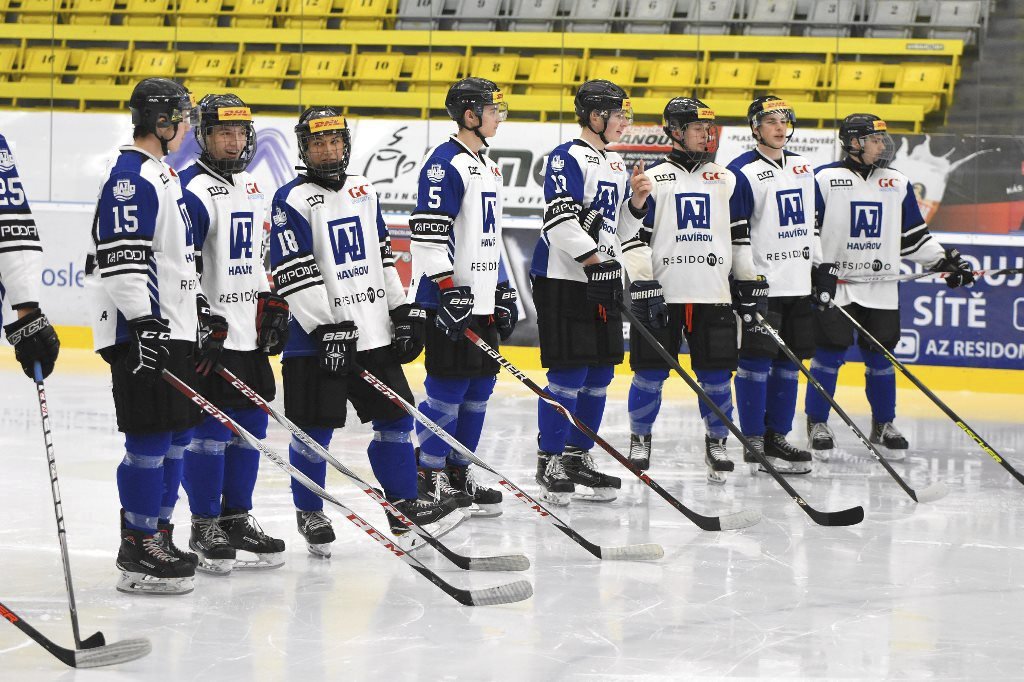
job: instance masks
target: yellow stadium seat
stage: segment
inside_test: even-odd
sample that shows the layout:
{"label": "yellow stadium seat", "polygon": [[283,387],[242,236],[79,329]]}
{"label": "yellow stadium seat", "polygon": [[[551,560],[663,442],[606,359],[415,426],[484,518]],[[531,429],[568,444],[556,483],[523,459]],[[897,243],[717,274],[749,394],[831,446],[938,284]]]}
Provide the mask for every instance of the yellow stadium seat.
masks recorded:
{"label": "yellow stadium seat", "polygon": [[284,28],[305,28],[309,29],[326,28],[328,18],[331,14],[332,0],[288,0],[286,11],[288,16],[284,21]]}
{"label": "yellow stadium seat", "polygon": [[371,91],[394,91],[401,72],[403,60],[403,55],[398,53],[365,53],[357,56],[352,90]]}
{"label": "yellow stadium seat", "polygon": [[225,87],[236,60],[236,54],[231,52],[212,52],[198,51],[186,58],[188,64],[184,78],[187,87],[198,96],[204,91]]}
{"label": "yellow stadium seat", "polygon": [[579,70],[581,59],[574,57],[557,55],[555,56],[538,56],[533,58],[534,62],[530,73],[526,95],[552,95],[569,94],[576,81]]}
{"label": "yellow stadium seat", "polygon": [[15,71],[15,64],[18,54],[18,47],[14,46],[5,45],[0,47],[0,82],[4,82],[8,81]]}
{"label": "yellow stadium seat", "polygon": [[650,97],[667,97],[686,96],[691,94],[698,79],[699,61],[691,59],[661,58],[652,60],[651,71],[648,80],[645,96]]}
{"label": "yellow stadium seat", "polygon": [[53,79],[59,82],[67,68],[70,57],[70,50],[65,48],[52,48],[48,46],[26,48],[22,65],[22,82],[49,82]]}
{"label": "yellow stadium seat", "polygon": [[25,24],[57,24],[57,13],[62,7],[62,0],[21,0],[20,7],[20,12],[17,16],[17,22]]}
{"label": "yellow stadium seat", "polygon": [[248,53],[243,56],[241,76],[238,83],[238,87],[265,87],[280,88],[288,69],[290,57],[287,53]]}
{"label": "yellow stadium seat", "polygon": [[303,53],[299,73],[301,82],[306,86],[321,88],[338,89],[342,77],[348,61],[348,54],[338,52],[334,53]]}
{"label": "yellow stadium seat", "polygon": [[273,17],[277,10],[279,0],[235,0],[230,21],[231,26],[247,28],[271,28],[273,21]]}
{"label": "yellow stadium seat", "polygon": [[133,53],[130,68],[130,73],[134,80],[150,77],[173,77],[176,69],[174,52],[155,50],[138,50]]}
{"label": "yellow stadium seat", "polygon": [[770,92],[790,101],[814,101],[817,87],[819,83],[822,67],[821,63],[802,61],[783,61],[776,62],[777,66],[771,79],[768,88]]}
{"label": "yellow stadium seat", "polygon": [[446,92],[450,84],[458,80],[464,58],[460,53],[422,53],[416,56],[412,73],[409,91],[425,92],[429,90],[442,90]]}
{"label": "yellow stadium seat", "polygon": [[217,14],[222,8],[222,0],[179,0],[176,21],[177,26],[210,27],[217,25]]}
{"label": "yellow stadium seat", "polygon": [[164,26],[164,18],[169,14],[170,0],[127,0],[124,21],[124,25],[143,26]]}
{"label": "yellow stadium seat", "polygon": [[868,104],[877,102],[878,89],[881,81],[884,64],[867,62],[840,62],[826,74],[826,79],[832,79],[829,85],[829,96],[828,101],[835,102]]}
{"label": "yellow stadium seat", "polygon": [[759,64],[757,60],[739,59],[735,60],[711,60],[707,89],[705,95],[706,99],[738,99],[749,100],[753,98],[753,92],[756,82]]}
{"label": "yellow stadium seat", "polygon": [[638,63],[638,59],[626,57],[609,56],[607,57],[591,57],[586,63],[586,80],[603,79],[611,81],[629,90],[635,80]]}
{"label": "yellow stadium seat", "polygon": [[125,53],[118,49],[111,49],[99,48],[85,50],[76,72],[76,83],[82,84],[105,85],[111,85],[115,83],[117,77],[120,73],[125,60]]}
{"label": "yellow stadium seat", "polygon": [[489,79],[504,89],[510,89],[515,80],[520,58],[518,54],[477,54],[470,59],[469,75]]}
{"label": "yellow stadium seat", "polygon": [[69,19],[70,24],[85,25],[109,25],[111,12],[114,8],[114,0],[71,0]]}
{"label": "yellow stadium seat", "polygon": [[384,20],[388,10],[391,0],[343,0],[342,7],[343,13],[340,28],[350,30],[379,30],[383,28]]}
{"label": "yellow stadium seat", "polygon": [[923,106],[925,115],[940,110],[942,97],[947,90],[946,84],[950,69],[947,65],[936,63],[906,63],[901,66],[896,82],[892,103],[897,104],[919,104]]}

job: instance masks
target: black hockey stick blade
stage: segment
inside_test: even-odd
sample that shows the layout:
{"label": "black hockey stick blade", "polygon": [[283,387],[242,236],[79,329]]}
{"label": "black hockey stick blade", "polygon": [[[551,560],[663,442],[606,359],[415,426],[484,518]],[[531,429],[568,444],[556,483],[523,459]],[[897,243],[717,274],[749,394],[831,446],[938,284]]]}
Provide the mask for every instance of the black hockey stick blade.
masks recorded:
{"label": "black hockey stick blade", "polygon": [[865,516],[863,507],[859,506],[854,507],[843,510],[831,512],[825,512],[817,510],[810,506],[800,498],[801,506],[807,515],[819,525],[828,526],[847,526],[856,525],[862,522]]}

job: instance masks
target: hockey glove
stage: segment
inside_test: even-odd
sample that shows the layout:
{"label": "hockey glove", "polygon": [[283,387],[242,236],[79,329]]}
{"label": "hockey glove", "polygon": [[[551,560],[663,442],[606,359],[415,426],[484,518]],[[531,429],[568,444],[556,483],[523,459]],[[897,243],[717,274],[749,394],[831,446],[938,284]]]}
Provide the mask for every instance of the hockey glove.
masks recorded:
{"label": "hockey glove", "polygon": [[611,307],[622,301],[622,293],[623,289],[621,264],[614,260],[608,260],[586,266],[584,270],[587,277],[587,299],[591,302]]}
{"label": "hockey glove", "polygon": [[276,355],[282,352],[287,342],[289,333],[289,311],[287,302],[283,297],[267,292],[260,292],[258,296],[256,317],[257,339],[257,346],[259,350],[268,355]]}
{"label": "hockey glove", "polygon": [[501,340],[505,341],[511,336],[518,321],[517,291],[507,282],[502,282],[497,285],[495,294],[494,321]]}
{"label": "hockey glove", "polygon": [[359,332],[353,320],[318,326],[314,331],[314,335],[319,344],[319,351],[321,369],[326,372],[339,375],[346,375],[351,373],[355,364]]}
{"label": "hockey glove", "polygon": [[149,382],[155,382],[166,366],[170,353],[168,345],[170,340],[170,329],[167,320],[150,315],[133,319],[127,323],[132,337],[129,343],[129,352],[125,359],[126,367],[130,373]]}
{"label": "hockey glove", "polygon": [[767,312],[767,300],[769,292],[769,286],[767,280],[761,275],[755,280],[741,280],[733,282],[733,305],[746,330],[757,326],[756,313],[763,315]]}
{"label": "hockey glove", "polygon": [[210,315],[205,318],[201,318],[197,348],[197,358],[196,371],[205,376],[218,365],[229,330],[227,320],[221,315]]}
{"label": "hockey glove", "polygon": [[660,329],[668,326],[668,307],[665,301],[662,287],[657,280],[643,280],[631,282],[629,289],[631,302],[630,307],[632,313],[645,326],[651,329]]}
{"label": "hockey glove", "polygon": [[821,307],[827,307],[829,303],[834,300],[836,293],[839,269],[835,263],[822,263],[811,268],[812,299]]}
{"label": "hockey glove", "polygon": [[35,308],[32,312],[4,327],[8,341],[14,348],[16,358],[29,378],[34,378],[34,362],[40,362],[43,378],[47,377],[52,371],[59,352],[60,343],[55,331],[41,310]]}
{"label": "hockey glove", "polygon": [[945,283],[951,288],[973,284],[975,280],[971,264],[965,260],[955,247],[945,248],[945,257],[939,260],[932,268],[932,272],[950,272],[945,278]]}
{"label": "hockey glove", "polygon": [[201,291],[196,294],[196,306],[200,329],[206,323],[205,321],[212,316],[211,308],[208,299]]}
{"label": "hockey glove", "polygon": [[578,217],[580,224],[584,230],[596,243],[599,242],[600,234],[604,226],[604,217],[602,213],[592,208],[582,209]]}
{"label": "hockey glove", "polygon": [[394,326],[394,339],[393,344],[398,362],[404,364],[411,362],[417,358],[424,348],[426,314],[424,309],[407,304],[403,304],[391,311],[390,315]]}
{"label": "hockey glove", "polygon": [[474,297],[471,290],[467,285],[440,290],[440,303],[435,320],[436,326],[444,332],[449,340],[458,341],[469,326],[474,305]]}

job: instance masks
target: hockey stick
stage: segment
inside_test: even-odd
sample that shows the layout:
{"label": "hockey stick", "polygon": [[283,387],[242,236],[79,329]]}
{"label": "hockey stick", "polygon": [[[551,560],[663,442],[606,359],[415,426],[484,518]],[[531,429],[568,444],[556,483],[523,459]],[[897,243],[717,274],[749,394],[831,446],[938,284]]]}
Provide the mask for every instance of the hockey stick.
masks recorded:
{"label": "hockey stick", "polygon": [[[280,424],[290,431],[292,435],[327,461],[337,470],[359,485],[363,492],[393,515],[408,528],[412,529],[427,543],[461,569],[466,570],[491,571],[509,571],[526,570],[530,564],[528,558],[522,555],[510,555],[487,557],[467,557],[453,551],[413,521],[406,517],[372,486],[336,458],[325,448],[268,403],[255,391],[222,365],[218,365],[215,369],[218,374]],[[369,373],[358,368],[362,376]]]}
{"label": "hockey stick", "polygon": [[466,329],[464,333],[469,340],[529,388],[542,400],[564,417],[671,505],[704,531],[733,530],[751,526],[762,520],[759,511],[744,510],[719,517],[705,516],[695,512],[684,505],[612,446],[534,382],[528,376],[513,365],[502,355],[486,343],[472,330]]}
{"label": "hockey stick", "polygon": [[848,526],[860,523],[864,517],[864,509],[858,506],[835,512],[821,512],[810,506],[775,469],[762,453],[753,449],[750,443],[733,421],[729,419],[717,404],[704,390],[682,367],[647,328],[639,322],[626,304],[619,302],[621,312],[661,357],[687,384],[697,395],[700,400],[717,416],[748,452],[752,453],[758,461],[810,518],[820,525],[831,526]]}
{"label": "hockey stick", "polygon": [[467,590],[454,587],[445,581],[416,558],[389,541],[383,534],[292,465],[266,446],[222,411],[165,368],[162,373],[164,379],[208,414],[216,419],[247,443],[250,447],[259,451],[276,465],[317,496],[335,506],[344,514],[345,518],[450,596],[460,603],[468,606],[501,604],[521,601],[533,596],[532,584],[524,580],[494,587],[475,590]]}
{"label": "hockey stick", "polygon": [[[840,279],[838,283],[851,284],[858,284],[895,281],[897,282],[918,280],[933,276],[943,278],[955,273],[947,272],[922,272],[896,275],[885,275],[857,277],[846,279]],[[1007,268],[991,270],[977,270],[972,273],[975,277],[1024,274],[1024,268]]]}
{"label": "hockey stick", "polygon": [[1019,483],[1024,484],[1024,476],[995,451],[993,447],[976,432],[945,403],[929,389],[901,362],[841,306],[835,306],[853,325],[857,330],[874,344],[890,362],[897,369],[914,384],[929,398],[960,428],[985,452],[1012,475]]}
{"label": "hockey stick", "polygon": [[663,548],[657,544],[643,544],[613,547],[602,547],[594,544],[585,539],[549,510],[532,498],[434,422],[376,377],[364,370],[360,376],[395,404],[419,421],[439,438],[473,463],[497,476],[502,486],[543,518],[547,518],[553,525],[597,558],[615,560],[650,560],[662,558],[664,554]]}
{"label": "hockey stick", "polygon": [[[22,619],[22,618],[0,601],[0,616],[12,624],[66,665],[76,668],[91,668],[118,664],[142,658],[151,652],[151,646],[148,639],[130,639],[108,644],[102,644],[102,635],[93,646],[79,649],[70,649],[59,646]],[[90,644],[90,640],[96,640],[95,635],[82,642],[83,646]]]}
{"label": "hockey stick", "polygon": [[[55,516],[73,634],[76,651],[89,650],[105,647],[105,637],[98,631],[83,641],[81,637],[66,538],[62,501],[59,488],[56,461],[44,382],[40,363],[36,361],[33,366],[34,379],[37,393],[45,449],[48,465]],[[131,660],[146,655],[151,649],[148,639],[135,639],[108,645],[132,651],[141,651],[137,654],[122,660]],[[97,665],[105,665],[120,662],[112,659],[109,663],[101,663]],[[106,654],[102,654],[97,658],[103,658]]]}
{"label": "hockey stick", "polygon": [[946,485],[940,480],[918,492],[911,488],[893,468],[835,400],[797,357],[777,332],[764,318],[760,313],[756,313],[756,318],[760,325],[766,330],[790,361],[795,364],[808,381],[827,401],[841,418],[853,431],[872,455],[883,467],[911,499],[917,502],[932,502],[948,495],[949,491]]}

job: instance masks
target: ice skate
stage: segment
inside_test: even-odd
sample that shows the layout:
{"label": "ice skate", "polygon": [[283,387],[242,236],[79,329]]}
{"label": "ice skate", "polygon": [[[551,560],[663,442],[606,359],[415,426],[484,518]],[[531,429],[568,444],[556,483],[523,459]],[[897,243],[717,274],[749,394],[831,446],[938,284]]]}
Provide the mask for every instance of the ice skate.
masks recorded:
{"label": "ice skate", "polygon": [[563,464],[563,455],[538,450],[538,458],[536,480],[541,489],[540,500],[561,506],[568,505],[575,490],[575,486],[567,476]]}
{"label": "ice skate", "polygon": [[296,510],[297,528],[306,541],[309,553],[317,557],[329,558],[331,554],[331,544],[336,538],[329,518],[321,511],[306,511]]}
{"label": "ice skate", "polygon": [[[453,530],[469,518],[468,509],[456,507],[452,501],[438,503],[431,499],[417,499],[413,500],[399,500],[392,503],[405,517],[413,521],[433,537],[440,538]],[[385,511],[391,532],[403,549],[408,552],[412,552],[427,544],[419,535],[406,526],[390,511]]]}
{"label": "ice skate", "polygon": [[812,422],[808,416],[807,422],[808,446],[811,452],[813,458],[824,462],[828,461],[830,456],[829,452],[835,448],[835,436],[833,432],[826,422]]}
{"label": "ice skate", "polygon": [[448,465],[445,470],[449,480],[453,487],[473,497],[473,505],[469,508],[471,517],[488,518],[496,517],[502,515],[501,503],[503,498],[501,491],[485,487],[477,483],[473,473],[468,466],[464,467],[452,465]]}
{"label": "ice skate", "polygon": [[195,568],[190,562],[171,555],[164,547],[165,536],[159,532],[149,535],[144,532],[126,528],[121,531],[121,542],[116,561],[116,565],[121,574],[116,589],[124,593],[155,594],[185,594],[193,592]]}
{"label": "ice skate", "polygon": [[645,471],[649,469],[651,456],[652,438],[650,434],[643,435],[631,434],[630,440],[629,457],[630,461],[641,470]]}
{"label": "ice skate", "polygon": [[236,551],[219,523],[218,517],[200,517],[193,514],[189,547],[197,553],[199,560],[197,570],[213,575],[228,575],[234,567],[236,556]]}
{"label": "ice skate", "polygon": [[768,430],[765,434],[763,441],[765,455],[770,461],[772,465],[779,473],[796,475],[810,473],[812,457],[808,451],[798,448],[787,441],[784,435]]}
{"label": "ice skate", "polygon": [[727,481],[727,473],[734,471],[734,463],[727,458],[726,438],[717,439],[706,435],[705,440],[705,462],[707,466],[707,478],[709,483],[721,485]]}
{"label": "ice skate", "polygon": [[592,493],[577,493],[573,499],[597,502],[608,502],[617,498],[616,490],[621,488],[621,479],[597,471],[589,452],[572,446],[567,446],[563,455],[563,464],[566,475],[574,484],[590,488]]}
{"label": "ice skate", "polygon": [[197,554],[180,549],[176,546],[173,540],[173,534],[174,524],[160,522],[158,525],[158,533],[163,535],[163,543],[166,550],[173,556],[179,559],[186,561],[196,567],[200,562]]}
{"label": "ice skate", "polygon": [[220,525],[227,537],[230,544],[236,551],[243,551],[254,555],[256,559],[240,558],[236,555],[234,570],[267,569],[281,567],[284,563],[285,541],[268,536],[246,509],[225,509],[220,518]]}
{"label": "ice skate", "polygon": [[892,422],[884,422],[880,423],[872,420],[872,426],[869,440],[872,443],[882,445],[890,451],[885,458],[890,461],[902,461],[905,457],[904,450],[908,449],[909,444],[905,437],[896,429]]}
{"label": "ice skate", "polygon": [[425,499],[432,499],[437,502],[444,502],[451,500],[456,506],[461,508],[470,507],[473,503],[473,496],[457,488],[451,484],[444,469],[431,469],[419,466],[417,478],[419,497]]}

